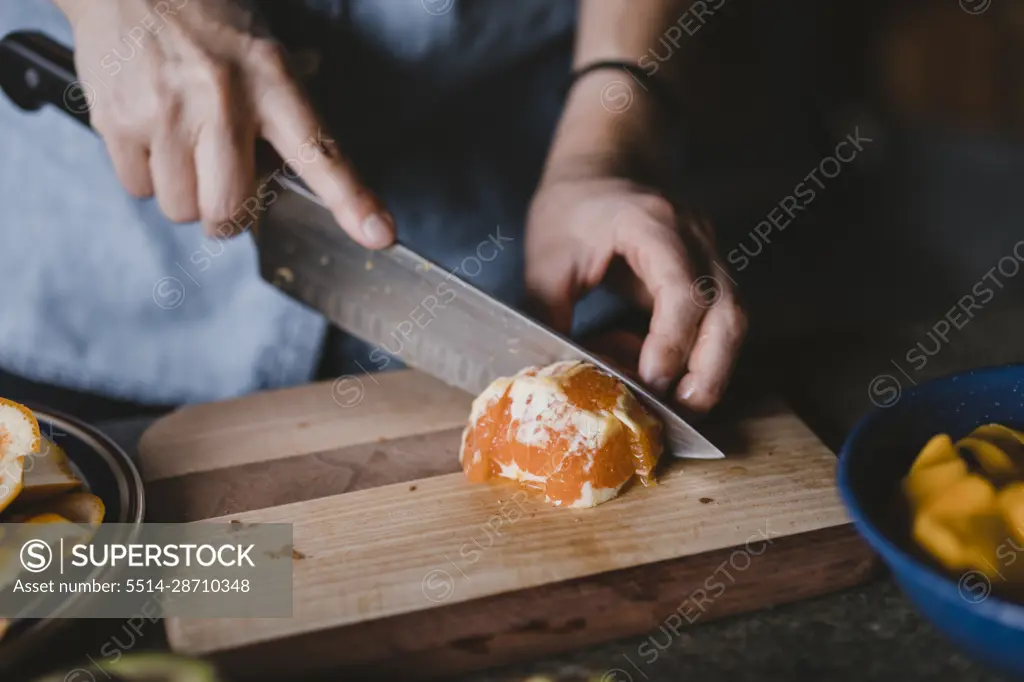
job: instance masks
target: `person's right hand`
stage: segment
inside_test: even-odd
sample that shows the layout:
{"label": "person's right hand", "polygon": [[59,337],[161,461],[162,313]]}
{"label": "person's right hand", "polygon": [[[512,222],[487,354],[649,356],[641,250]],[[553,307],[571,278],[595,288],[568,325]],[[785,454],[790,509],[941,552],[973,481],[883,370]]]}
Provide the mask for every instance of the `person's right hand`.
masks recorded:
{"label": "person's right hand", "polygon": [[257,136],[267,140],[323,201],[346,232],[365,247],[382,248],[394,240],[394,222],[379,200],[360,180],[329,137],[288,68],[282,48],[255,24],[253,13],[243,0],[56,0],[74,29],[76,67],[88,100],[91,123],[104,140],[121,183],[136,198],[154,195],[166,216],[174,222],[202,221],[208,235],[229,236],[256,219],[252,208],[258,205],[254,155]]}

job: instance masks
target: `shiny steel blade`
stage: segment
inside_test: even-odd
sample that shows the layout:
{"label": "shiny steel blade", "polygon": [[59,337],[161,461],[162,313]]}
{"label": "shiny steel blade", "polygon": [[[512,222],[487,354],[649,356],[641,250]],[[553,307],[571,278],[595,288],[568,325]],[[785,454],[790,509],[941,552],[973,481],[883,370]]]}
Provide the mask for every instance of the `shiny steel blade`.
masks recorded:
{"label": "shiny steel blade", "polygon": [[580,360],[592,363],[622,381],[665,425],[668,448],[675,457],[714,459],[725,456],[689,424],[640,385],[568,339],[497,300],[400,244],[381,251],[368,251],[347,237],[317,197],[293,182],[289,191],[280,192],[260,219],[258,235],[262,276],[291,296],[316,309],[346,331],[376,347],[361,364],[368,372],[386,368],[389,354],[399,357],[404,363],[476,396],[497,377],[510,376],[528,366],[541,366],[562,360]]}

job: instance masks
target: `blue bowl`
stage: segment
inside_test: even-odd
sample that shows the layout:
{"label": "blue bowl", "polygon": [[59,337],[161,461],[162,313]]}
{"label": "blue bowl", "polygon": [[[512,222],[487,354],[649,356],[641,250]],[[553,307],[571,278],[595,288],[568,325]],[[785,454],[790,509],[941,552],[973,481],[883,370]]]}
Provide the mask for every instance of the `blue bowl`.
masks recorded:
{"label": "blue bowl", "polygon": [[[1019,677],[1024,675],[1024,605],[991,595],[991,585],[983,575],[973,572],[951,577],[917,550],[911,539],[900,483],[922,446],[935,434],[946,432],[955,440],[982,424],[994,422],[1020,429],[1024,428],[1024,364],[975,370],[931,381],[898,394],[893,390],[886,394],[891,406],[877,409],[862,419],[849,435],[841,449],[838,476],[840,494],[857,529],[890,568],[899,587],[922,615],[968,654],[983,663]],[[1007,561],[1024,561],[1024,552],[1004,552]]]}

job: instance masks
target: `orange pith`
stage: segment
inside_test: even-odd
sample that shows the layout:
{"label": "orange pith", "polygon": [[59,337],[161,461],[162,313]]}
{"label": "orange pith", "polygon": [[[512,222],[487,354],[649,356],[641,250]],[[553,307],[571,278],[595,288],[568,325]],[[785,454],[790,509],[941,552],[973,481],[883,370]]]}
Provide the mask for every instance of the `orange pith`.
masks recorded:
{"label": "orange pith", "polygon": [[[0,406],[6,406],[12,408],[21,414],[31,426],[33,433],[33,439],[29,447],[31,451],[24,453],[16,453],[17,455],[22,456],[39,451],[41,439],[41,432],[37,419],[32,411],[19,403],[4,398],[0,398]],[[0,424],[0,457],[4,454],[13,441],[13,436],[3,424]]]}
{"label": "orange pith", "polygon": [[[461,459],[468,480],[479,483],[498,476],[514,477],[528,487],[543,490],[550,502],[560,506],[592,506],[608,499],[636,474],[645,485],[653,482],[652,472],[661,453],[661,427],[617,379],[588,364],[567,362],[541,369],[530,368],[509,379],[499,380],[482,395],[464,435]],[[605,496],[589,503],[584,486],[589,483],[591,491]]]}

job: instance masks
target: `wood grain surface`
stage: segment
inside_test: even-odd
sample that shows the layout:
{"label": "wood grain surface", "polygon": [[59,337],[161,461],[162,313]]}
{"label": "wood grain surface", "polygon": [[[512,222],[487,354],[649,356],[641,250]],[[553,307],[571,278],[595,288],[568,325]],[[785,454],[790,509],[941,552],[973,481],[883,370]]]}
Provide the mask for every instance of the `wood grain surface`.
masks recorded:
{"label": "wood grain surface", "polygon": [[872,556],[851,531],[834,488],[835,458],[794,414],[778,402],[762,402],[722,420],[708,435],[730,455],[723,461],[667,461],[654,488],[635,486],[614,501],[590,510],[555,509],[510,484],[468,485],[457,468],[458,422],[465,418],[469,398],[416,373],[402,370],[366,389],[361,403],[346,409],[335,403],[329,383],[191,408],[170,416],[144,436],[139,453],[149,482],[151,515],[164,520],[211,519],[295,524],[294,614],[291,619],[168,620],[170,646],[184,653],[213,655],[246,679],[281,679],[281,675],[357,671],[407,679],[437,677],[650,630],[665,621],[677,629],[698,621],[819,594],[862,582],[874,567]]}
{"label": "wood grain surface", "polygon": [[182,408],[155,423],[143,436],[139,446],[145,478],[150,481],[334,449],[438,431],[463,426],[469,412],[472,397],[421,373],[402,370],[358,377],[348,376],[331,383],[320,383],[289,389],[253,394],[237,400]]}

